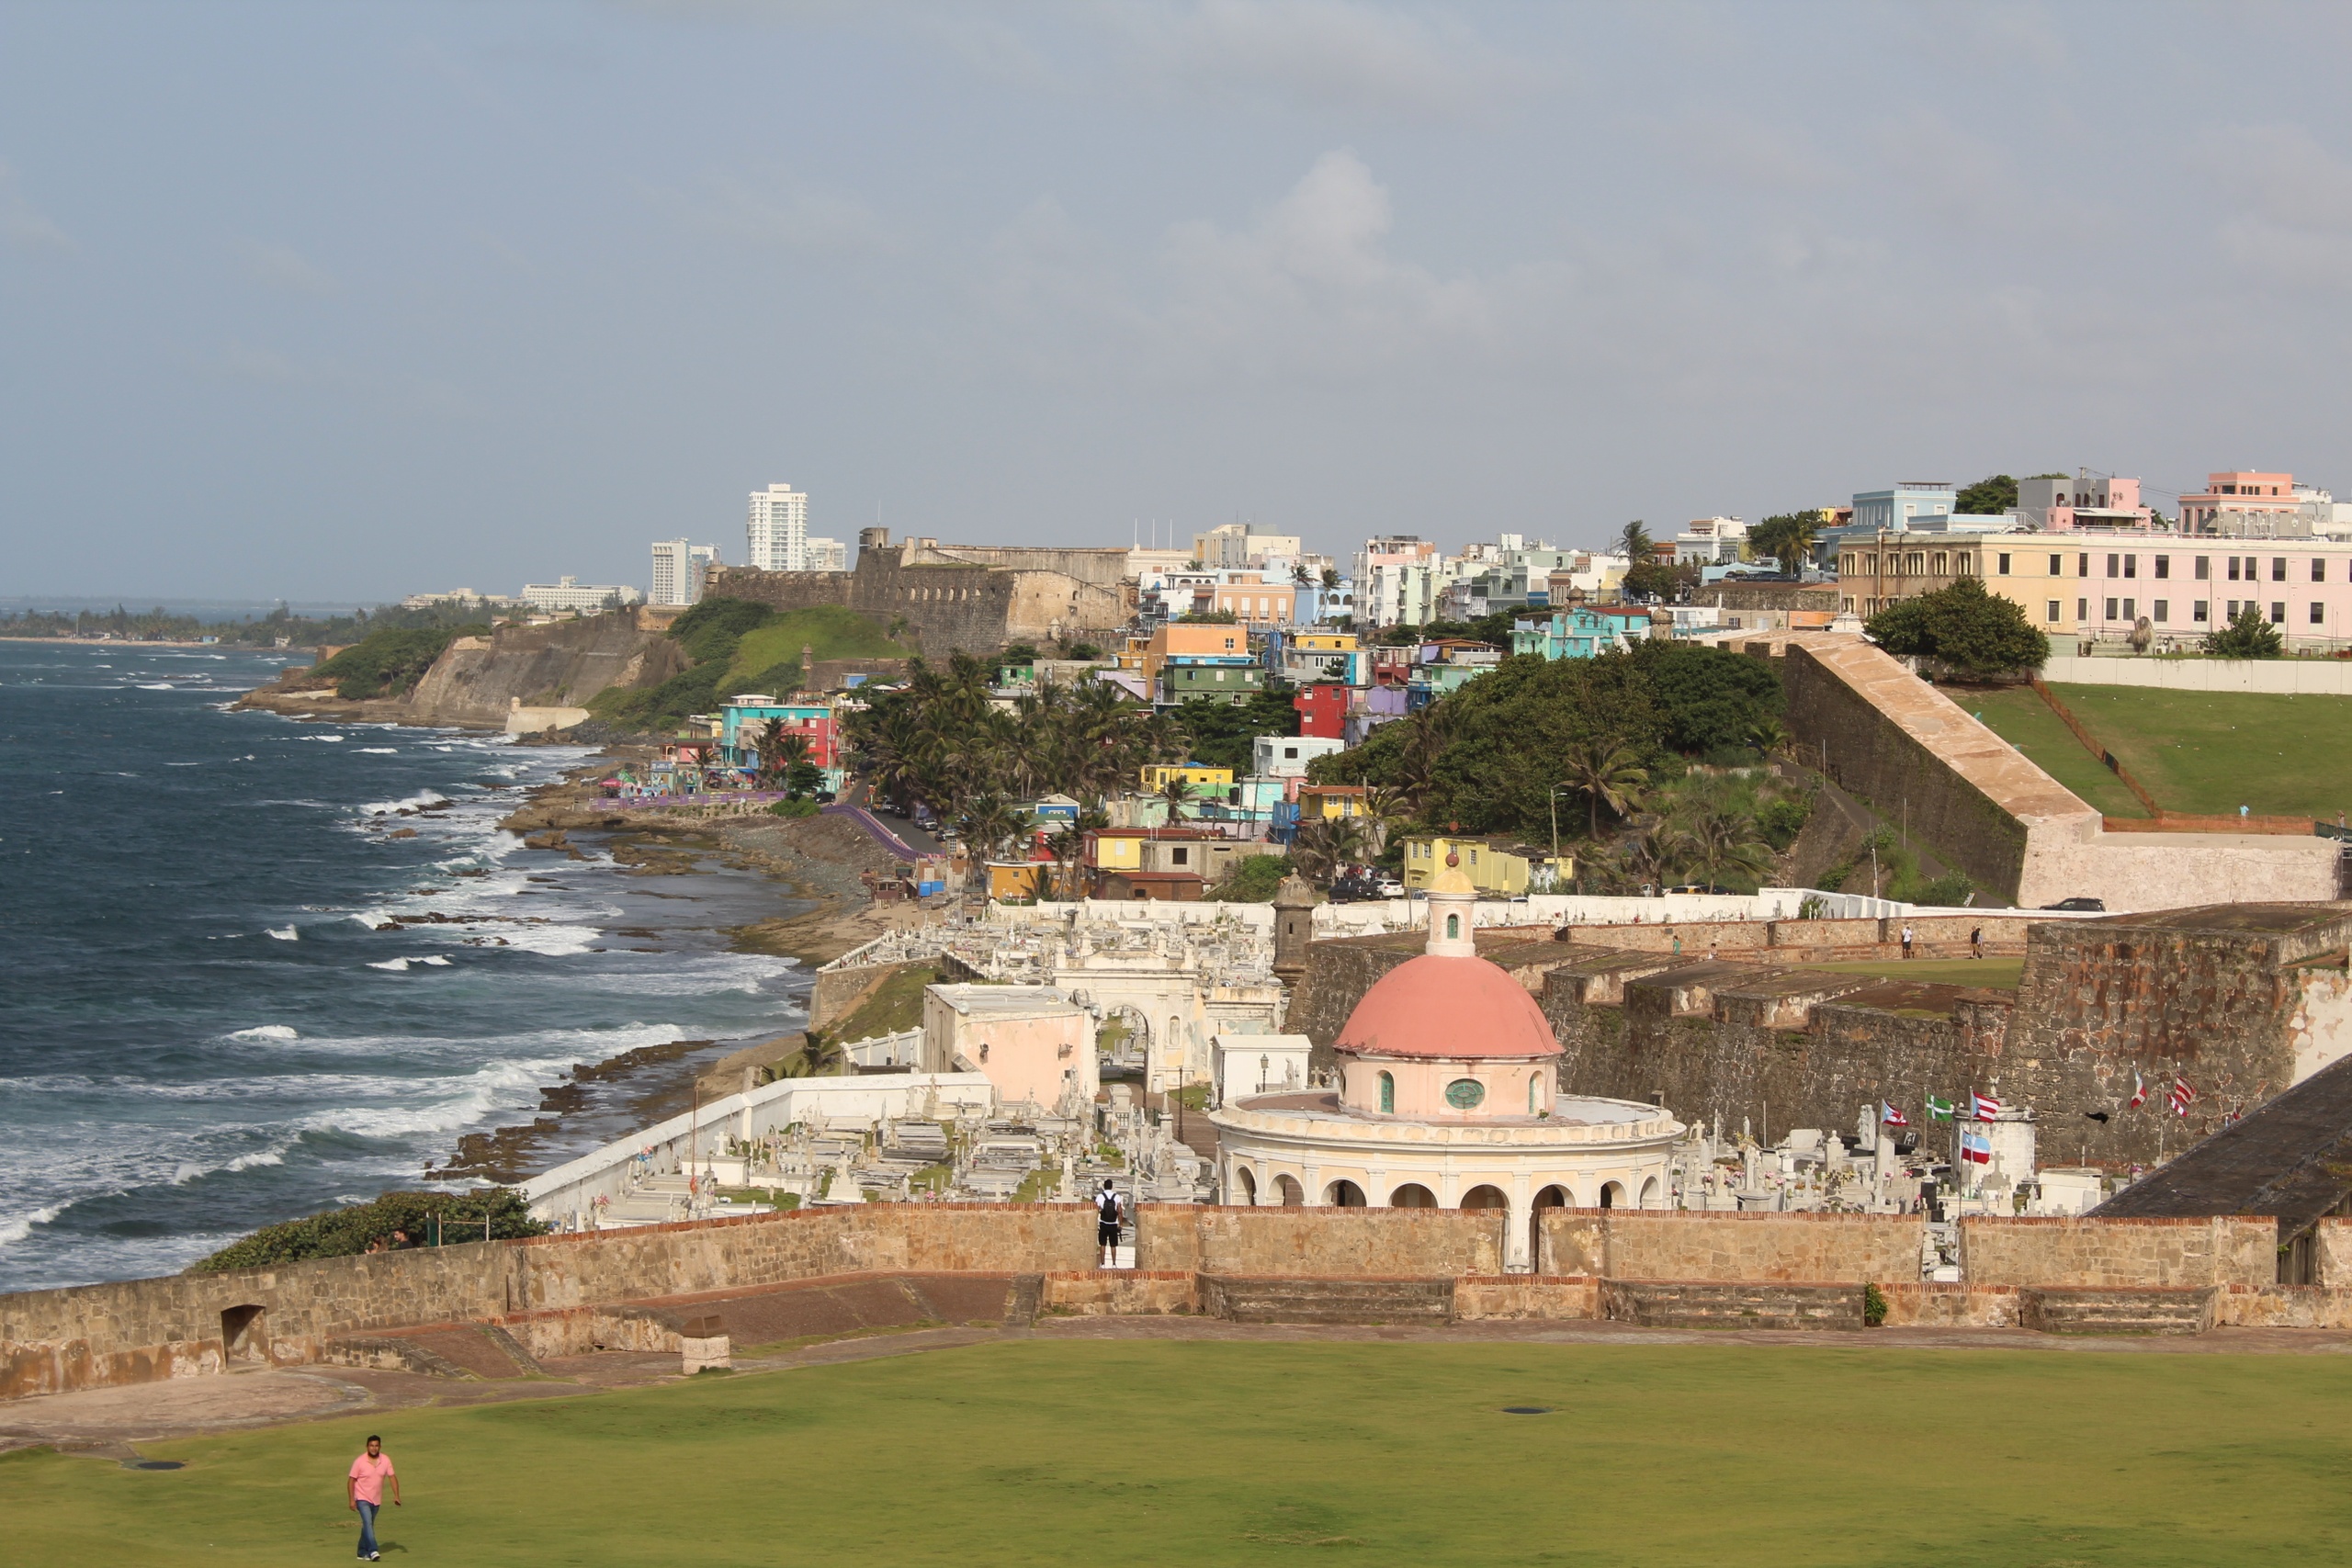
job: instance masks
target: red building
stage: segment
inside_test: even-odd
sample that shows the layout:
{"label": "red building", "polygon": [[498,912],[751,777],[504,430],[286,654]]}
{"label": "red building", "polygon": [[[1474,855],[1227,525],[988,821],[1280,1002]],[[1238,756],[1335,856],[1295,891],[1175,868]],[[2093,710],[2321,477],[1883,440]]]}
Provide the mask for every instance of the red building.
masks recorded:
{"label": "red building", "polygon": [[1300,716],[1300,735],[1329,739],[1343,739],[1345,719],[1348,711],[1351,687],[1335,683],[1319,683],[1301,686],[1294,696],[1293,705]]}

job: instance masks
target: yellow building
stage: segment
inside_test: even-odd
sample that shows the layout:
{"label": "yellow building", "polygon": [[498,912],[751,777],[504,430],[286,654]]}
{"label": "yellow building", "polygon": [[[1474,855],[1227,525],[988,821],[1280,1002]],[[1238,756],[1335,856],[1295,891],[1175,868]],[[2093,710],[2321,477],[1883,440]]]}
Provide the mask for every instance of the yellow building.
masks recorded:
{"label": "yellow building", "polygon": [[1300,821],[1328,820],[1364,816],[1366,790],[1364,785],[1302,784],[1296,793]]}
{"label": "yellow building", "polygon": [[1469,837],[1410,837],[1404,841],[1403,881],[1408,889],[1428,889],[1445,869],[1448,853],[1458,856],[1458,868],[1481,894],[1510,898],[1532,892],[1561,889],[1575,874],[1573,855],[1547,856],[1505,840]]}
{"label": "yellow building", "polygon": [[2087,606],[2080,579],[2088,575],[2090,557],[2078,550],[2052,547],[2052,536],[1996,536],[1986,540],[1984,554],[1986,589],[2018,604],[2030,623],[2051,636],[2075,635]]}
{"label": "yellow building", "polygon": [[1285,649],[1303,653],[1329,653],[1356,651],[1360,646],[1358,638],[1354,633],[1322,630],[1302,630],[1286,637]]}
{"label": "yellow building", "polygon": [[1146,793],[1156,794],[1164,789],[1171,778],[1180,778],[1199,796],[1222,798],[1230,794],[1235,780],[1231,768],[1213,767],[1189,762],[1182,764],[1154,764],[1141,769],[1142,786]]}

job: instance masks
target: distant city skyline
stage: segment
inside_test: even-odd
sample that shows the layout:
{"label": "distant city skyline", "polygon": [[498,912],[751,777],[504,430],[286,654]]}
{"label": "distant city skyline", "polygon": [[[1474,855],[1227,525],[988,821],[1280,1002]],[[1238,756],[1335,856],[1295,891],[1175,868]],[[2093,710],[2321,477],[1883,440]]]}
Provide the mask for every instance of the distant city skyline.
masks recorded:
{"label": "distant city skyline", "polygon": [[1664,538],[1695,517],[1767,515],[1905,481],[2088,468],[2137,477],[2166,514],[2213,469],[2272,469],[2352,492],[2336,386],[2352,333],[2352,113],[2335,85],[2352,12],[2319,7],[2177,9],[2118,5],[1509,6],[1236,0],[1004,9],[927,4],[45,5],[0,0],[1,589],[51,600],[386,602],[449,584],[646,583],[651,540],[744,542],[744,497],[789,474],[812,536],[853,543],[866,525],[959,542],[1123,545],[1151,518],[1170,542],[1242,519],[1344,560],[1376,535],[1418,534],[1448,550],[1506,532],[1589,548],[1636,516]]}

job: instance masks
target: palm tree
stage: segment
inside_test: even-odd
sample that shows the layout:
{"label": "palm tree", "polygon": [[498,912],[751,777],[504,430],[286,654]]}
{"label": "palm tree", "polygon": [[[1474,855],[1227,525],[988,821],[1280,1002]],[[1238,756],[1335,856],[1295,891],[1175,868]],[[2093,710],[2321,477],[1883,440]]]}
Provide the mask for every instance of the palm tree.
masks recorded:
{"label": "palm tree", "polygon": [[1653,542],[1643,521],[1636,518],[1623,526],[1616,541],[1623,552],[1636,565],[1652,558]]}
{"label": "palm tree", "polygon": [[1365,837],[1363,821],[1357,818],[1317,818],[1299,828],[1291,846],[1291,860],[1301,874],[1317,886],[1327,886],[1344,866],[1361,860]]}
{"label": "palm tree", "polygon": [[1170,826],[1180,825],[1183,806],[1193,798],[1196,793],[1195,788],[1178,769],[1170,768],[1157,792],[1158,797],[1167,802]]}
{"label": "palm tree", "polygon": [[1742,874],[1759,879],[1772,868],[1771,851],[1753,836],[1753,819],[1742,814],[1714,808],[1697,818],[1685,829],[1672,834],[1673,857],[1683,868],[1712,887],[1723,882],[1730,875]]}
{"label": "palm tree", "polygon": [[1451,709],[1441,702],[1416,710],[1407,721],[1408,730],[1399,759],[1397,790],[1416,818],[1428,819],[1431,798],[1441,787],[1437,769],[1451,739]]}
{"label": "palm tree", "polygon": [[1598,814],[1604,806],[1618,818],[1629,815],[1649,776],[1636,750],[1611,737],[1594,737],[1572,745],[1565,757],[1562,783],[1588,795],[1589,806],[1589,837],[1599,840]]}
{"label": "palm tree", "polygon": [[847,1075],[853,1067],[840,1042],[813,1028],[805,1032],[803,1043],[798,1051],[775,1065],[774,1076],[783,1078],[801,1078],[820,1076]]}
{"label": "palm tree", "polygon": [[1758,752],[1760,759],[1768,761],[1787,752],[1792,744],[1794,739],[1779,718],[1768,716],[1758,719],[1749,726],[1746,737],[1746,743]]}
{"label": "palm tree", "polygon": [[979,865],[997,855],[1007,842],[1022,835],[1028,823],[1027,816],[1003,797],[991,793],[974,795],[958,818],[958,827]]}

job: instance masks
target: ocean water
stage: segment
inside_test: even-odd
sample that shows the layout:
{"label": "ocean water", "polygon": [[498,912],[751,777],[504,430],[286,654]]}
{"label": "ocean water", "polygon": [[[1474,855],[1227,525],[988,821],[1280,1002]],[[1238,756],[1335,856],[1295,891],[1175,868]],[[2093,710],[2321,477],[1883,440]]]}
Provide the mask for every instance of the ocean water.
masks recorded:
{"label": "ocean water", "polygon": [[[712,1040],[695,1057],[799,1025],[809,976],[788,960],[727,953],[725,928],[800,908],[771,880],[710,864],[692,875],[630,877],[589,842],[587,862],[530,850],[494,825],[528,790],[589,754],[448,731],[300,722],[226,709],[239,693],[275,677],[286,654],[0,641],[0,1292],[171,1271],[259,1225],[424,1183],[424,1167],[448,1159],[461,1134],[533,1120],[540,1090],[571,1067],[653,1043]],[[564,1124],[557,1156],[625,1132],[635,1117],[628,1087],[614,1087]]]}

